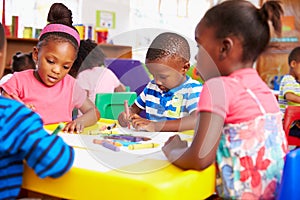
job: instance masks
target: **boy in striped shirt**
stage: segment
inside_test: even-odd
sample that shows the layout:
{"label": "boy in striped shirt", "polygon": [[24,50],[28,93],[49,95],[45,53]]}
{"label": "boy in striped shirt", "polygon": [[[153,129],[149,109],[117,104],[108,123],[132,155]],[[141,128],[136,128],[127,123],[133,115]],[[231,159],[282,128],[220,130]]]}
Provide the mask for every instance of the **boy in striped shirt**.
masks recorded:
{"label": "boy in striped shirt", "polygon": [[[131,123],[133,127],[139,130],[154,131],[181,131],[194,129],[196,116],[196,110],[199,97],[202,88],[202,84],[186,75],[186,73],[190,67],[190,48],[186,39],[178,34],[169,32],[165,32],[157,36],[153,41],[148,49],[146,56],[146,64],[147,68],[152,75],[154,79],[148,83],[143,92],[138,97],[133,105],[129,109],[129,116],[124,112],[120,113],[118,120],[120,125],[124,127]],[[146,110],[146,119],[142,118],[138,115],[142,110]]]}

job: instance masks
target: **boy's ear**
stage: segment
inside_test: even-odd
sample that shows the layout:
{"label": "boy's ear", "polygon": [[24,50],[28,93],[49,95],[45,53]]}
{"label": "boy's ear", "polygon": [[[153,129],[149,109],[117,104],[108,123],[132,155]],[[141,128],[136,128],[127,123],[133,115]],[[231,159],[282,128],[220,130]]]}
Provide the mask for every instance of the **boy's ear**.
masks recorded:
{"label": "boy's ear", "polygon": [[190,63],[189,62],[185,62],[184,66],[182,68],[182,72],[185,73],[189,70],[190,66]]}
{"label": "boy's ear", "polygon": [[32,57],[36,64],[38,60],[38,48],[35,46],[33,49],[32,53]]}
{"label": "boy's ear", "polygon": [[292,60],[290,63],[290,67],[293,68],[294,68],[297,63],[295,60]]}
{"label": "boy's ear", "polygon": [[232,48],[233,44],[233,42],[231,38],[227,37],[228,38],[223,39],[222,44],[220,48],[219,55],[219,59],[222,60],[226,58],[230,52]]}

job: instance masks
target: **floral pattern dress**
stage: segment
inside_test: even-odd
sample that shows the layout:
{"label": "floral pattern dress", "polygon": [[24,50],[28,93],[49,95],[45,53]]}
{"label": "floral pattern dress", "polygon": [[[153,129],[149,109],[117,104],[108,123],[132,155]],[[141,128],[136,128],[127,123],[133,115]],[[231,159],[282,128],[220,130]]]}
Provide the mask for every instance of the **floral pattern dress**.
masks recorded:
{"label": "floral pattern dress", "polygon": [[285,156],[288,151],[286,138],[282,126],[282,115],[280,112],[271,114],[266,112],[259,101],[251,90],[247,89],[248,93],[255,99],[263,115],[260,116],[250,121],[238,124],[226,124],[223,129],[223,132],[217,152],[217,161],[220,174],[222,181],[222,189],[221,194],[224,198],[239,199],[275,199],[276,195],[276,191],[280,183],[284,162]]}

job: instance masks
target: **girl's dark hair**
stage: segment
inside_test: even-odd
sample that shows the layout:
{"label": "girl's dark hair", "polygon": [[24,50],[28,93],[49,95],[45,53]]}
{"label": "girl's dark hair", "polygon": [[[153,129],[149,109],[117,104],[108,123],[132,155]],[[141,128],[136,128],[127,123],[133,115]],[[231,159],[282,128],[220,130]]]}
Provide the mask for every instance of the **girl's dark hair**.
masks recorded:
{"label": "girl's dark hair", "polygon": [[17,52],[13,57],[12,60],[12,72],[17,72],[29,69],[35,69],[36,67],[35,63],[32,57],[32,52],[28,53]]}
{"label": "girl's dark hair", "polygon": [[175,33],[170,32],[166,32],[158,35],[152,42],[149,47],[146,55],[146,59],[149,60],[155,60],[168,56],[177,56],[181,57],[184,61],[189,61],[190,59],[190,47],[187,40],[183,37]]}
{"label": "girl's dark hair", "polygon": [[[65,6],[64,4],[60,3],[54,3],[50,8],[47,18],[48,24],[62,24],[68,26],[72,28],[78,32],[76,28],[71,24],[73,24],[72,17],[72,11]],[[38,47],[39,47],[45,44],[50,40],[63,41],[69,41],[75,48],[78,52],[78,44],[75,38],[69,34],[68,33],[60,32],[50,32],[44,34],[39,38]]]}
{"label": "girl's dark hair", "polygon": [[297,62],[300,62],[300,47],[295,47],[290,53],[288,57],[288,64],[290,65],[293,60]]}
{"label": "girl's dark hair", "polygon": [[213,7],[207,11],[203,18],[203,20],[207,27],[213,27],[216,29],[215,32],[217,38],[224,38],[231,35],[239,37],[241,39],[243,46],[242,62],[251,61],[255,61],[260,54],[264,51],[270,39],[270,30],[269,26],[268,21],[271,21],[274,28],[276,34],[281,34],[281,22],[280,18],[283,13],[283,9],[278,1],[269,1],[265,2],[261,8],[257,8],[249,2],[244,0],[228,0]]}
{"label": "girl's dark hair", "polygon": [[106,57],[102,50],[101,49],[95,41],[88,39],[86,40],[82,40],[80,41],[80,45],[78,53],[77,58],[74,62],[69,73],[69,74],[75,78],[77,77],[78,73],[87,69],[91,69],[91,68],[104,65],[104,61]]}

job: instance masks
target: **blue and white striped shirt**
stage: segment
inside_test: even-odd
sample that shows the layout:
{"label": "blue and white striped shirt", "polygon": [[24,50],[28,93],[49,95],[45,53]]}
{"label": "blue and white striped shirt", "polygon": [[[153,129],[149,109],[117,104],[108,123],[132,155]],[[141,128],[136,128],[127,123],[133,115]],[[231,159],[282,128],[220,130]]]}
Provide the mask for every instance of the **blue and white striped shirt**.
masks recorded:
{"label": "blue and white striped shirt", "polygon": [[9,99],[0,96],[0,199],[15,199],[19,194],[22,182],[23,168],[23,161],[25,160],[28,166],[32,168],[39,177],[43,178],[48,176],[53,177],[58,177],[62,175],[70,169],[73,163],[74,157],[74,152],[73,148],[69,146],[57,135],[50,135],[44,130],[42,121],[39,115],[29,109],[19,102]]}
{"label": "blue and white striped shirt", "polygon": [[167,92],[163,92],[155,83],[154,80],[150,81],[141,94],[137,98],[134,103],[140,108],[146,111],[146,118],[150,120],[157,121],[161,121],[178,119],[189,115],[197,109],[197,105],[199,98],[200,93],[202,89],[202,84],[199,82],[190,78],[191,77],[187,76],[186,81],[178,87],[171,89]]}

